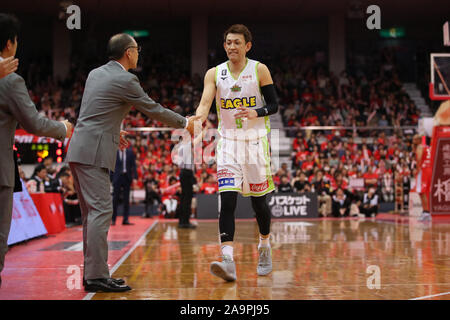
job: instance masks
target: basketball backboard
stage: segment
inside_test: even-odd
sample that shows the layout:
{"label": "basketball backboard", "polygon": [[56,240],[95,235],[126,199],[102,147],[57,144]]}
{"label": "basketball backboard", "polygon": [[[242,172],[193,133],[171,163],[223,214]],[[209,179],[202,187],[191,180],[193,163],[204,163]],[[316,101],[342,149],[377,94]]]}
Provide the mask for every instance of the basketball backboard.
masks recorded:
{"label": "basketball backboard", "polygon": [[430,73],[431,77],[429,87],[429,91],[430,99],[435,100],[450,100],[450,53],[432,53],[430,61]]}
{"label": "basketball backboard", "polygon": [[443,38],[444,46],[450,46],[450,24],[448,20],[444,25],[443,28]]}

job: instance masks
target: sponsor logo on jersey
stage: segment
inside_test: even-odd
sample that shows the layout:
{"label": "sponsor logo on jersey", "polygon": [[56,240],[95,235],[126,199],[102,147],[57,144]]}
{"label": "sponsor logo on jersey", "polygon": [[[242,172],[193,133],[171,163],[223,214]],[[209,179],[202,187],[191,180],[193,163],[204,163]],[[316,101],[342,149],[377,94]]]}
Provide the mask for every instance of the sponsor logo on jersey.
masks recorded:
{"label": "sponsor logo on jersey", "polygon": [[245,75],[241,77],[243,80],[251,80],[252,79],[252,75]]}
{"label": "sponsor logo on jersey", "polygon": [[220,101],[220,107],[223,109],[235,109],[242,106],[243,107],[255,107],[256,105],[256,96],[252,96],[250,97],[246,97],[230,99],[225,99],[221,98]]}
{"label": "sponsor logo on jersey", "polygon": [[240,92],[242,88],[240,86],[236,85],[234,85],[230,90],[233,92]]}
{"label": "sponsor logo on jersey", "polygon": [[225,70],[224,68],[222,71],[222,76],[226,76],[227,72],[226,68]]}
{"label": "sponsor logo on jersey", "polygon": [[262,192],[269,188],[269,184],[267,179],[265,182],[258,184],[249,184],[251,193],[252,192]]}
{"label": "sponsor logo on jersey", "polygon": [[235,182],[235,179],[233,178],[221,178],[223,179],[218,179],[219,187],[232,186],[234,186]]}
{"label": "sponsor logo on jersey", "polygon": [[218,179],[222,178],[226,178],[233,177],[233,173],[227,169],[222,169],[217,171],[217,177]]}

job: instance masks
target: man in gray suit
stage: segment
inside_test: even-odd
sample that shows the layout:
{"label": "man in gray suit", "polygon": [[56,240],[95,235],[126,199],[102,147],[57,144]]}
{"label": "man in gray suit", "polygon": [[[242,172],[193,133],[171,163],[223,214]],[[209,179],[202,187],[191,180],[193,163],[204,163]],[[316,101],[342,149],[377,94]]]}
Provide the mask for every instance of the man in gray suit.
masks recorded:
{"label": "man in gray suit", "polygon": [[[8,248],[7,243],[11,224],[12,214],[13,192],[15,181],[15,167],[13,150],[15,130],[18,122],[27,131],[36,135],[52,137],[62,141],[71,134],[72,126],[68,121],[52,121],[39,114],[30,98],[23,78],[15,73],[12,73],[0,79],[0,145],[2,149],[0,153],[0,274],[3,269],[5,257]],[[19,30],[19,21],[13,16],[0,13],[0,60],[7,59],[15,56],[18,44],[17,37]]]}
{"label": "man in gray suit", "polygon": [[107,262],[108,254],[107,234],[111,224],[113,211],[110,189],[110,172],[115,170],[116,155],[121,139],[120,125],[132,106],[150,118],[155,119],[174,128],[186,128],[193,133],[194,123],[200,117],[192,117],[187,119],[153,101],[143,90],[137,77],[127,70],[137,68],[138,57],[140,49],[133,37],[126,34],[116,34],[108,42],[108,53],[110,61],[106,64],[93,70],[89,74],[86,82],[79,115],[68,151],[66,159],[72,171],[81,206],[83,225],[84,280],[85,291],[92,292],[100,291],[115,292],[130,290],[129,286],[125,285],[123,279],[111,279]]}

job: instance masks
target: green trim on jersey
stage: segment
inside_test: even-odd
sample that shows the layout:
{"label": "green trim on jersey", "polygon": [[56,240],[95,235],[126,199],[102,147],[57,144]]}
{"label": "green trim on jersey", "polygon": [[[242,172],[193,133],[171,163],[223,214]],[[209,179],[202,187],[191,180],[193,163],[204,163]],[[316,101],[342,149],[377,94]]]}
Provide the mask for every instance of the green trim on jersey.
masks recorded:
{"label": "green trim on jersey", "polygon": [[[216,109],[218,120],[218,126],[217,130],[220,130],[221,126],[220,108],[220,103],[219,103],[216,98]],[[215,78],[216,91],[217,93],[218,82],[217,84],[217,79],[218,69],[219,69],[217,65],[215,68]]]}
{"label": "green trim on jersey", "polygon": [[221,123],[220,110],[220,106],[217,102],[216,104],[216,108],[218,120],[218,126],[217,130],[219,131],[221,128]]}
{"label": "green trim on jersey", "polygon": [[220,192],[229,191],[237,191],[241,193],[242,192],[241,188],[220,188],[219,186],[219,194]]}
{"label": "green trim on jersey", "polygon": [[234,78],[234,77],[229,67],[228,63],[229,61],[226,62],[226,64],[228,71],[233,79],[236,81],[237,81],[244,70],[246,69],[249,59],[246,56],[246,63],[244,67],[239,74],[237,78]]}
{"label": "green trim on jersey", "polygon": [[269,189],[274,187],[273,177],[272,176],[270,164],[271,162],[269,150],[269,145],[267,136],[262,137],[263,145],[265,148],[266,167],[266,174],[268,177],[269,185]]}
{"label": "green trim on jersey", "polygon": [[217,162],[217,157],[219,152],[221,152],[222,144],[222,139],[219,139],[219,140],[216,147],[216,164]]}
{"label": "green trim on jersey", "polygon": [[275,189],[274,187],[270,188],[270,186],[268,190],[267,188],[267,190],[260,193],[256,193],[252,192],[244,194],[242,194],[243,197],[247,197],[251,196],[258,197],[263,196],[274,191]]}
{"label": "green trim on jersey", "polygon": [[245,197],[252,196],[262,196],[267,194],[275,190],[275,188],[271,172],[270,163],[269,146],[267,136],[261,138],[262,144],[263,142],[265,160],[266,166],[266,174],[268,182],[268,189],[264,191],[257,193],[259,192],[251,192],[243,194],[241,194]]}
{"label": "green trim on jersey", "polygon": [[271,129],[270,122],[270,117],[268,116],[263,117],[265,118],[265,124],[267,132],[268,133],[270,133]]}

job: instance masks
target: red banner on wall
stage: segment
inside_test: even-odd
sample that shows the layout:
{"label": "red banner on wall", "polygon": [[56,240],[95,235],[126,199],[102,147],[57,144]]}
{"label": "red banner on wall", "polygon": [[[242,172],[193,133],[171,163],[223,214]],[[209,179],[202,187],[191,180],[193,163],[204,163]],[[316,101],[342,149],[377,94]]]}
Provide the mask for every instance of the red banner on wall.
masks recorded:
{"label": "red banner on wall", "polygon": [[443,215],[450,214],[450,126],[436,126],[433,128],[432,147],[431,151],[432,153],[432,159],[433,169],[430,199],[430,210],[433,215]]}

